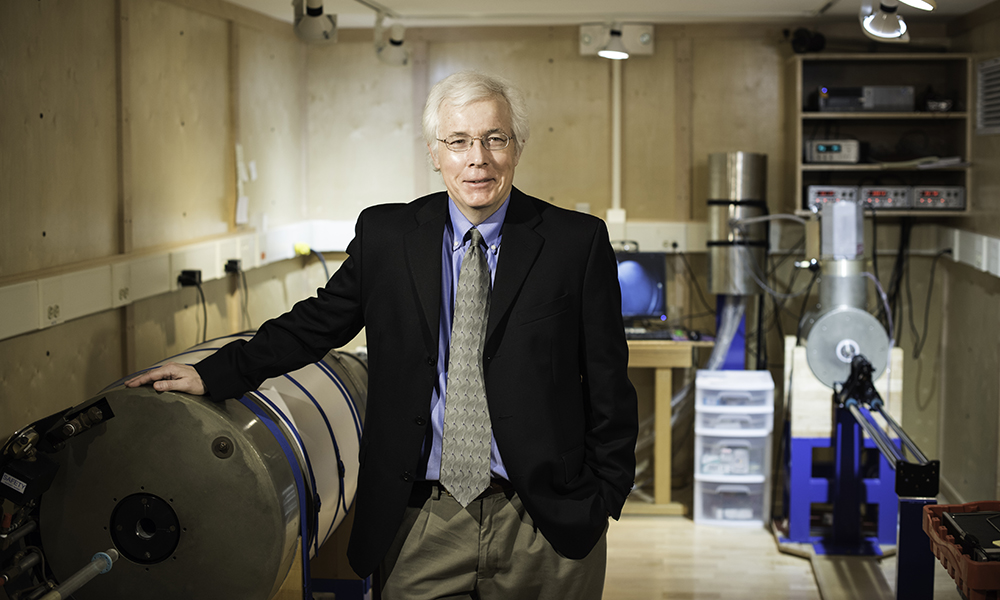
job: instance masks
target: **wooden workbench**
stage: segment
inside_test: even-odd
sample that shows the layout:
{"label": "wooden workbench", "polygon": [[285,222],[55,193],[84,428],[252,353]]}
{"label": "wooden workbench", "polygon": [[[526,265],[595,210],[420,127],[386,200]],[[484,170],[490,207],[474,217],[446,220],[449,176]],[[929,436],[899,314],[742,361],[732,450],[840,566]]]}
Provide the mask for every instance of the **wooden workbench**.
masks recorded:
{"label": "wooden workbench", "polygon": [[697,347],[711,347],[713,342],[705,342],[654,340],[629,340],[629,368],[655,368],[654,389],[655,431],[654,454],[654,503],[650,504],[636,500],[628,501],[623,510],[623,514],[682,515],[686,513],[685,505],[671,500],[672,431],[671,426],[672,370],[678,368],[688,368],[694,365],[693,353]]}

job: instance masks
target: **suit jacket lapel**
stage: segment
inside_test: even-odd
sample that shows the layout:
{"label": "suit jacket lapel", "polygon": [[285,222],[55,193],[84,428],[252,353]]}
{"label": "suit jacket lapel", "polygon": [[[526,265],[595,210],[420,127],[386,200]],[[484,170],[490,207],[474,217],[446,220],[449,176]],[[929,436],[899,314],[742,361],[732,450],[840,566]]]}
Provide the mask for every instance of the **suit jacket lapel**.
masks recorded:
{"label": "suit jacket lapel", "polygon": [[417,227],[406,234],[404,240],[407,261],[412,282],[424,317],[425,337],[432,355],[436,354],[440,314],[441,284],[442,272],[441,268],[442,238],[448,213],[447,204],[447,194],[441,194],[440,198],[433,199],[420,209],[417,214]]}
{"label": "suit jacket lapel", "polygon": [[513,187],[503,227],[502,242],[491,299],[491,306],[487,329],[487,346],[497,327],[511,307],[545,240],[533,228],[540,222],[541,218],[529,199],[517,189]]}

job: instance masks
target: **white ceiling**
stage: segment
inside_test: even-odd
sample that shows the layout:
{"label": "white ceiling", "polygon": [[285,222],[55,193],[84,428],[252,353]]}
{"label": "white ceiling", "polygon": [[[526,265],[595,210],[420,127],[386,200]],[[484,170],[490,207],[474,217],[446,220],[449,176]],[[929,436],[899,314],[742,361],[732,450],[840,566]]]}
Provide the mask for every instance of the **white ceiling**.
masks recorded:
{"label": "white ceiling", "polygon": [[[538,25],[569,25],[610,21],[655,23],[754,20],[758,21],[799,19],[813,17],[822,11],[825,19],[857,16],[862,0],[497,0],[475,3],[450,0],[375,0],[375,5],[384,6],[400,17],[399,21],[407,26]],[[374,10],[356,0],[324,0],[325,13],[336,14],[339,28],[371,28],[374,22]],[[228,0],[245,7],[288,22],[293,20],[292,0]],[[937,0],[938,8],[932,15],[945,19],[960,16],[987,4],[993,0]],[[906,17],[928,14],[901,4],[899,13]]]}

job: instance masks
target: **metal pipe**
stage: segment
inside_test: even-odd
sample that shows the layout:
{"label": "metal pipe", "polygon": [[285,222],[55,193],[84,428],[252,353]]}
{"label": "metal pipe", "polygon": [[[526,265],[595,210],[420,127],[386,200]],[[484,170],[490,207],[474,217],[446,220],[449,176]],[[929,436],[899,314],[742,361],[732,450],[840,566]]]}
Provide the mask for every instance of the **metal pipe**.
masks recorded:
{"label": "metal pipe", "polygon": [[72,575],[61,585],[44,596],[40,600],[63,600],[99,574],[106,573],[111,570],[113,563],[120,557],[116,549],[111,549],[95,554],[90,563]]}
{"label": "metal pipe", "polygon": [[22,557],[17,563],[0,573],[0,586],[2,586],[7,582],[19,576],[26,571],[30,569],[41,561],[41,554],[36,551],[31,551]]}
{"label": "metal pipe", "polygon": [[19,540],[37,529],[37,522],[33,520],[30,520],[21,525],[5,536],[0,536],[0,539],[4,539],[8,545]]}
{"label": "metal pipe", "polygon": [[622,204],[621,162],[622,156],[622,110],[621,103],[622,85],[621,60],[611,60],[612,80],[611,84],[612,94],[612,209],[620,209]]}
{"label": "metal pipe", "polygon": [[928,463],[928,459],[901,427],[891,416],[887,411],[883,410],[883,406],[872,407],[879,412],[893,431],[897,434],[907,449],[920,464],[923,465]]}
{"label": "metal pipe", "polygon": [[847,407],[855,419],[868,435],[875,443],[892,468],[896,470],[896,463],[904,460],[898,449],[886,438],[884,433],[863,414],[858,405],[852,404]]}

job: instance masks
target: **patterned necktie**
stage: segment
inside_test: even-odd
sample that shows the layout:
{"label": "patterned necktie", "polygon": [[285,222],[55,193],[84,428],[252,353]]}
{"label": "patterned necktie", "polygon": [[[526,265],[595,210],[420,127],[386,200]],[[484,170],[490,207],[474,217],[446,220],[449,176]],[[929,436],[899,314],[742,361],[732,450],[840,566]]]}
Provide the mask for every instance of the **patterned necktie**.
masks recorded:
{"label": "patterned necktie", "polygon": [[490,273],[485,254],[481,248],[483,237],[477,229],[471,228],[471,244],[463,259],[455,296],[454,316],[451,336],[443,434],[440,481],[464,508],[489,486],[490,480],[491,427],[483,377],[483,351],[490,300]]}

